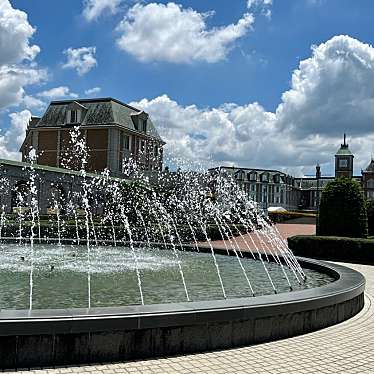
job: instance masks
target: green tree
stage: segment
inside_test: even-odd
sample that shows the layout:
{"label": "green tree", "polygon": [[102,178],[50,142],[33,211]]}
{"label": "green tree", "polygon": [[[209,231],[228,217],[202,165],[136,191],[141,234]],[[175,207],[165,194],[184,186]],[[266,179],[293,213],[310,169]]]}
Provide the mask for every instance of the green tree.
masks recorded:
{"label": "green tree", "polygon": [[367,217],[366,206],[361,187],[359,183],[349,178],[339,178],[327,184],[322,193],[318,221],[317,234],[324,236],[359,237],[367,237],[368,228],[367,225]]}
{"label": "green tree", "polygon": [[367,207],[368,225],[368,229],[369,235],[374,236],[374,199],[372,199],[367,201]]}

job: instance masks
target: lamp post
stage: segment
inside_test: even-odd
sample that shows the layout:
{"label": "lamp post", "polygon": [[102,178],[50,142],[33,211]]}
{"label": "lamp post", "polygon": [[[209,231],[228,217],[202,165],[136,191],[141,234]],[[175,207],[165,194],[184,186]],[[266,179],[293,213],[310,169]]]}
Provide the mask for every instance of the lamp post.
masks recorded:
{"label": "lamp post", "polygon": [[320,166],[318,163],[316,166],[316,179],[317,183],[316,198],[316,205],[317,215],[319,211],[319,201],[320,203],[319,195],[319,184],[321,176]]}
{"label": "lamp post", "polygon": [[318,236],[319,227],[319,223],[318,225],[319,219],[319,208],[320,204],[319,191],[319,183],[321,176],[320,166],[317,162],[316,169],[316,179],[317,183],[316,198],[316,208],[317,212],[316,223],[316,233]]}
{"label": "lamp post", "polygon": [[264,202],[264,210],[266,217],[268,214],[268,186],[267,182],[264,186],[263,184]]}

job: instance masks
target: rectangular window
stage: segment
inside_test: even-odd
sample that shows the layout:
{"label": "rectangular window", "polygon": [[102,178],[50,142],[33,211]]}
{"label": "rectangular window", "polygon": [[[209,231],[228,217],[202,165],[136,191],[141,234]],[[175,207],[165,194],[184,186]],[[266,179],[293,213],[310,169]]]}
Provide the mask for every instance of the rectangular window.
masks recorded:
{"label": "rectangular window", "polygon": [[70,123],[77,123],[77,110],[71,110],[70,113]]}
{"label": "rectangular window", "polygon": [[124,149],[129,150],[130,150],[130,139],[129,135],[124,135],[123,140],[123,145]]}
{"label": "rectangular window", "polygon": [[147,128],[147,120],[142,119],[141,122],[140,130],[144,132],[146,132]]}
{"label": "rectangular window", "polygon": [[340,159],[339,162],[339,167],[344,167],[344,168],[348,167],[348,160],[344,159]]}

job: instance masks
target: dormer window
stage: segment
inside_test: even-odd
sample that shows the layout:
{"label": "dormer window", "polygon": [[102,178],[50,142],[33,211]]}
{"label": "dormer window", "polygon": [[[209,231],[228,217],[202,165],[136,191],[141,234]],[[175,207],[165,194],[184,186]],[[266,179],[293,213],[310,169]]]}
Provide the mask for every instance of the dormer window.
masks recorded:
{"label": "dormer window", "polygon": [[87,108],[81,104],[75,101],[73,101],[67,106],[66,111],[66,119],[65,119],[67,124],[75,124],[83,122],[83,121],[88,110],[88,108]]}
{"label": "dormer window", "polygon": [[251,181],[257,181],[257,173],[255,172],[250,172],[248,175],[248,179]]}
{"label": "dormer window", "polygon": [[147,121],[148,120],[144,119],[139,120],[141,121],[141,126],[140,130],[144,132],[146,132],[147,128]]}
{"label": "dormer window", "polygon": [[70,115],[70,122],[72,123],[76,123],[77,121],[77,110],[71,110]]}

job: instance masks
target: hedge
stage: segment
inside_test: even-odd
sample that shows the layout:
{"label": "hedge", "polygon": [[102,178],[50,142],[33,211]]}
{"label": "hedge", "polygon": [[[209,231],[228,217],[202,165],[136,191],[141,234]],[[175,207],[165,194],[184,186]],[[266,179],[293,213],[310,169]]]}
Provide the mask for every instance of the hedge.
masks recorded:
{"label": "hedge", "polygon": [[327,260],[347,262],[369,264],[374,264],[374,239],[349,238],[345,237],[323,236],[305,236],[301,235],[288,238],[288,245],[294,254],[298,256],[309,257]]}
{"label": "hedge", "polygon": [[367,201],[367,208],[368,226],[368,232],[370,236],[374,236],[374,199],[372,200]]}
{"label": "hedge", "polygon": [[[120,225],[109,226],[95,223],[95,233],[90,223],[90,237],[92,241],[95,236],[99,240],[113,240],[113,229],[117,241],[128,241],[129,237],[124,226]],[[79,238],[83,240],[86,238],[86,225],[80,220],[77,226],[69,221],[61,221],[60,230],[60,239],[76,239],[78,230]],[[44,221],[40,222],[40,234],[41,238],[51,238],[56,239],[59,237],[57,221],[53,220],[48,222]],[[18,222],[13,221],[9,221],[0,229],[0,240],[6,238],[19,238],[20,235]],[[177,225],[178,233],[182,242],[192,242],[194,238],[188,225]],[[163,239],[158,224],[152,224],[147,227],[150,240],[161,243]],[[208,237],[212,240],[222,240],[221,232],[217,226],[213,224],[208,224],[206,228]],[[132,238],[135,241],[147,241],[146,233],[143,226],[133,227]],[[240,224],[235,225],[229,225],[226,228],[227,233],[236,236],[247,233],[246,228]],[[22,224],[22,229],[21,233],[23,239],[31,237],[31,221],[24,221]],[[207,239],[201,229],[194,227],[195,238],[199,241],[204,241]],[[34,228],[34,238],[38,237],[39,231],[38,224]],[[164,235],[168,236],[168,232],[169,228],[164,225],[162,228]]]}
{"label": "hedge", "polygon": [[317,234],[323,236],[335,236],[359,238],[366,238],[368,233],[367,226],[367,220],[366,205],[360,184],[356,181],[351,179],[342,177],[329,182],[323,190],[320,204],[317,230]]}

